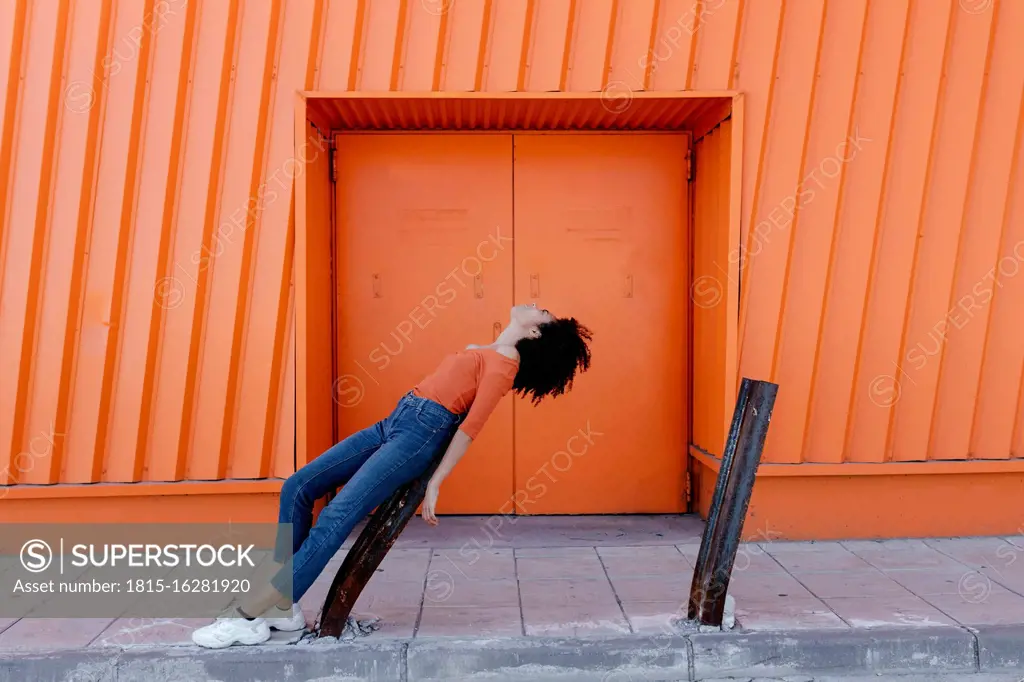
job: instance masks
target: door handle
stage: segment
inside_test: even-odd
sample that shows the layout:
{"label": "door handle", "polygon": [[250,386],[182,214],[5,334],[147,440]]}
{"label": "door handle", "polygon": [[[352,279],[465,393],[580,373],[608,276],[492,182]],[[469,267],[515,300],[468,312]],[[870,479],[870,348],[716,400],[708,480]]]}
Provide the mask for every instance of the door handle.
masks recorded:
{"label": "door handle", "polygon": [[629,298],[633,298],[633,276],[628,274],[625,278],[624,297]]}
{"label": "door handle", "polygon": [[492,342],[496,341],[502,330],[501,323],[499,322],[494,322],[493,327],[493,337]]}
{"label": "door handle", "polygon": [[381,298],[381,279],[380,275],[376,273],[372,275],[372,292],[374,298]]}
{"label": "door handle", "polygon": [[474,278],[474,289],[476,298],[483,298],[484,294],[482,280],[482,275],[478,274]]}
{"label": "door handle", "polygon": [[532,273],[530,276],[530,294],[532,298],[536,298],[540,297],[540,290],[539,273]]}

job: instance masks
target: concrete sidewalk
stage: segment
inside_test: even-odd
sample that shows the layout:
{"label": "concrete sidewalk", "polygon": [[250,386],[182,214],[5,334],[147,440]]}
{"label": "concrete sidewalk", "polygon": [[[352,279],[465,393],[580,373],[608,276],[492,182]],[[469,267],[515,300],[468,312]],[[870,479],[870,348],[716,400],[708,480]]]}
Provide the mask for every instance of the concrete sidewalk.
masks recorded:
{"label": "concrete sidewalk", "polygon": [[[32,620],[0,623],[0,680],[341,680],[582,679],[612,682],[770,676],[812,672],[826,674],[1014,672],[1024,670],[1024,537],[799,543],[777,542],[766,528],[760,541],[741,546],[729,592],[737,601],[737,626],[732,632],[692,633],[671,624],[684,611],[703,524],[690,516],[623,517],[443,518],[435,530],[415,518],[362,596],[356,610],[359,618],[380,618],[380,630],[356,641],[294,645],[294,636],[264,646],[204,652],[190,645],[189,632],[206,621],[151,619]],[[312,625],[345,549],[301,602]]]}

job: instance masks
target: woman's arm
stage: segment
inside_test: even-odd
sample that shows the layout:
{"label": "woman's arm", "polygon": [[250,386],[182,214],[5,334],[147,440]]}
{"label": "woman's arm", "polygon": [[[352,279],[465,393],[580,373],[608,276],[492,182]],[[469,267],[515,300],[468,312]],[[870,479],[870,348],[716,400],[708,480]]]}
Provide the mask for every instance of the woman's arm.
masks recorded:
{"label": "woman's arm", "polygon": [[437,519],[435,513],[440,486],[443,481],[466,452],[473,440],[461,430],[457,430],[438,467],[428,483],[426,493],[423,504],[422,515],[425,521],[431,525],[437,525]]}
{"label": "woman's arm", "polygon": [[452,470],[465,453],[472,442],[471,438],[461,430],[457,430],[437,469],[431,478],[430,483],[439,486]]}
{"label": "woman's arm", "polygon": [[457,430],[438,467],[428,484],[422,512],[423,518],[432,525],[436,525],[435,506],[441,484],[462,457],[474,439],[478,436],[486,421],[502,398],[513,386],[515,375],[514,368],[505,365],[485,371],[467,416]]}

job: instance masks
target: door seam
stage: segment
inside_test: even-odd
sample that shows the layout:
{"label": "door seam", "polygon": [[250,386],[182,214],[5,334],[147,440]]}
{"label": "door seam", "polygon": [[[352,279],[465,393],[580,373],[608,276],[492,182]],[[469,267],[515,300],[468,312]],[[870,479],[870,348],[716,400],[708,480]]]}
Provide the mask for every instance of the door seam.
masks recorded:
{"label": "door seam", "polygon": [[[510,166],[512,195],[511,200],[511,209],[512,223],[511,227],[512,243],[511,256],[512,254],[511,273],[512,303],[516,306],[516,255],[517,251],[515,237],[516,222],[515,157],[516,134],[511,134],[511,162]],[[516,441],[517,411],[517,404],[513,393],[512,414],[511,444],[512,456],[512,488],[510,492],[513,503],[513,513],[518,516],[522,510],[519,509],[519,504],[516,500],[516,491],[518,478]]]}

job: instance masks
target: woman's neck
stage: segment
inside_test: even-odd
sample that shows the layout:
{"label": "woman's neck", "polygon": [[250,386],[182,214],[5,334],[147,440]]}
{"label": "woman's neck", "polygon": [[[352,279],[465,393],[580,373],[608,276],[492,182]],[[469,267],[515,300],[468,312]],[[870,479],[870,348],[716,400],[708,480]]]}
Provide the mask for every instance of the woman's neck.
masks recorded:
{"label": "woman's neck", "polygon": [[528,336],[527,330],[514,322],[510,322],[501,332],[492,345],[498,345],[515,346],[518,341]]}

